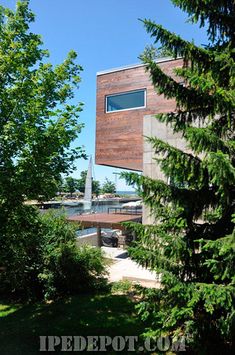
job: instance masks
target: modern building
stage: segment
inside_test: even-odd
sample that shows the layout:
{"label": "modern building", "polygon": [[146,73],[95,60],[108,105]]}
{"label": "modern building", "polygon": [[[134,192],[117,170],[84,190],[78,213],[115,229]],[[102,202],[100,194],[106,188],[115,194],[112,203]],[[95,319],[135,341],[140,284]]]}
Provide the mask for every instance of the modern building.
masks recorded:
{"label": "modern building", "polygon": [[[159,122],[154,116],[154,114],[175,111],[176,105],[175,100],[168,100],[162,95],[157,95],[145,66],[141,64],[103,71],[97,74],[97,97],[96,120],[96,164],[110,166],[143,172],[143,174],[154,178],[165,178],[154,160],[154,153],[150,144],[147,143],[145,137],[155,136],[177,147],[186,150],[186,146],[180,134],[173,134],[172,130],[164,124]],[[173,69],[177,67],[182,67],[183,63],[182,59],[163,58],[158,60],[158,64],[165,73],[174,77]],[[144,224],[153,222],[145,208],[143,218]]]}

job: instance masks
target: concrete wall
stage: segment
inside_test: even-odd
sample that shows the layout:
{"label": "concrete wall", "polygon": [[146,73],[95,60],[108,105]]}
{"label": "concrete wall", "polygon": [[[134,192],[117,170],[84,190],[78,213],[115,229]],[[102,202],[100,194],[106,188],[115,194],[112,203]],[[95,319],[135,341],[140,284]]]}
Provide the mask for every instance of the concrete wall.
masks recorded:
{"label": "concrete wall", "polygon": [[93,246],[98,247],[98,240],[97,233],[91,233],[93,234],[89,234],[84,236],[77,237],[76,242],[76,244],[78,247],[84,245],[89,245]]}
{"label": "concrete wall", "polygon": [[[166,142],[175,147],[187,152],[188,151],[185,140],[182,137],[181,133],[173,133],[173,131],[170,127],[165,124],[160,122],[152,115],[146,115],[143,119],[143,135],[149,137],[156,137]],[[161,179],[167,182],[167,178],[165,177],[156,161],[153,160],[156,156],[150,143],[147,142],[145,138],[143,138],[143,175],[148,176],[154,179]],[[149,209],[145,206],[143,209],[143,224],[154,224],[154,219],[151,215]]]}

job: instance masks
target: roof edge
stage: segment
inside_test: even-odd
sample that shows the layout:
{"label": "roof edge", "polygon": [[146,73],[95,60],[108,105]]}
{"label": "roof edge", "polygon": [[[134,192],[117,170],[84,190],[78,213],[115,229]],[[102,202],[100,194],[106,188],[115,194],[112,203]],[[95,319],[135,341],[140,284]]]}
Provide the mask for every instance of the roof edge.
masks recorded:
{"label": "roof edge", "polygon": [[[127,65],[125,66],[109,69],[97,72],[96,76],[103,75],[107,74],[124,70],[132,69],[140,67],[143,67],[147,65],[145,64],[140,63],[140,64]],[[182,57],[173,58],[171,57],[167,57],[163,58],[160,58],[156,60],[156,63],[160,63],[170,61],[179,60],[177,59],[182,59]]]}

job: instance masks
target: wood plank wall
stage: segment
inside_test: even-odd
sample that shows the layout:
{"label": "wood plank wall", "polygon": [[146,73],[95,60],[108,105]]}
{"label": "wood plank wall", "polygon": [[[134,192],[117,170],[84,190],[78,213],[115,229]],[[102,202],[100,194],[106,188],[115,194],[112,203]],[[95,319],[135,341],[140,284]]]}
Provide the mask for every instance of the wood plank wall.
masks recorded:
{"label": "wood plank wall", "polygon": [[[143,167],[143,116],[163,112],[167,112],[175,110],[175,104],[174,100],[166,100],[163,96],[156,93],[144,66],[137,67],[129,68],[97,75],[97,92],[96,115],[96,152],[95,163],[101,165],[105,165],[133,170],[142,171]],[[146,89],[146,108],[129,110],[117,112],[105,113],[105,99],[107,95],[125,92],[139,89]],[[172,75],[173,68],[182,66],[182,59],[171,60],[160,63],[159,64],[166,74]]]}

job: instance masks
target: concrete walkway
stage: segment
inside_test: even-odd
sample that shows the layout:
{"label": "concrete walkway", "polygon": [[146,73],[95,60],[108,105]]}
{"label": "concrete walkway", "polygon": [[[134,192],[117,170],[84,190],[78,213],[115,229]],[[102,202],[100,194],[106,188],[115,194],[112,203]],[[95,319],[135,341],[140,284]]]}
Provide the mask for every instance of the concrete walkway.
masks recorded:
{"label": "concrete walkway", "polygon": [[152,272],[147,269],[140,266],[134,261],[129,258],[126,250],[118,248],[102,247],[106,257],[113,260],[112,264],[108,267],[109,277],[109,281],[112,282],[123,280],[127,280],[132,281],[146,287],[160,287],[159,277],[153,272]]}

